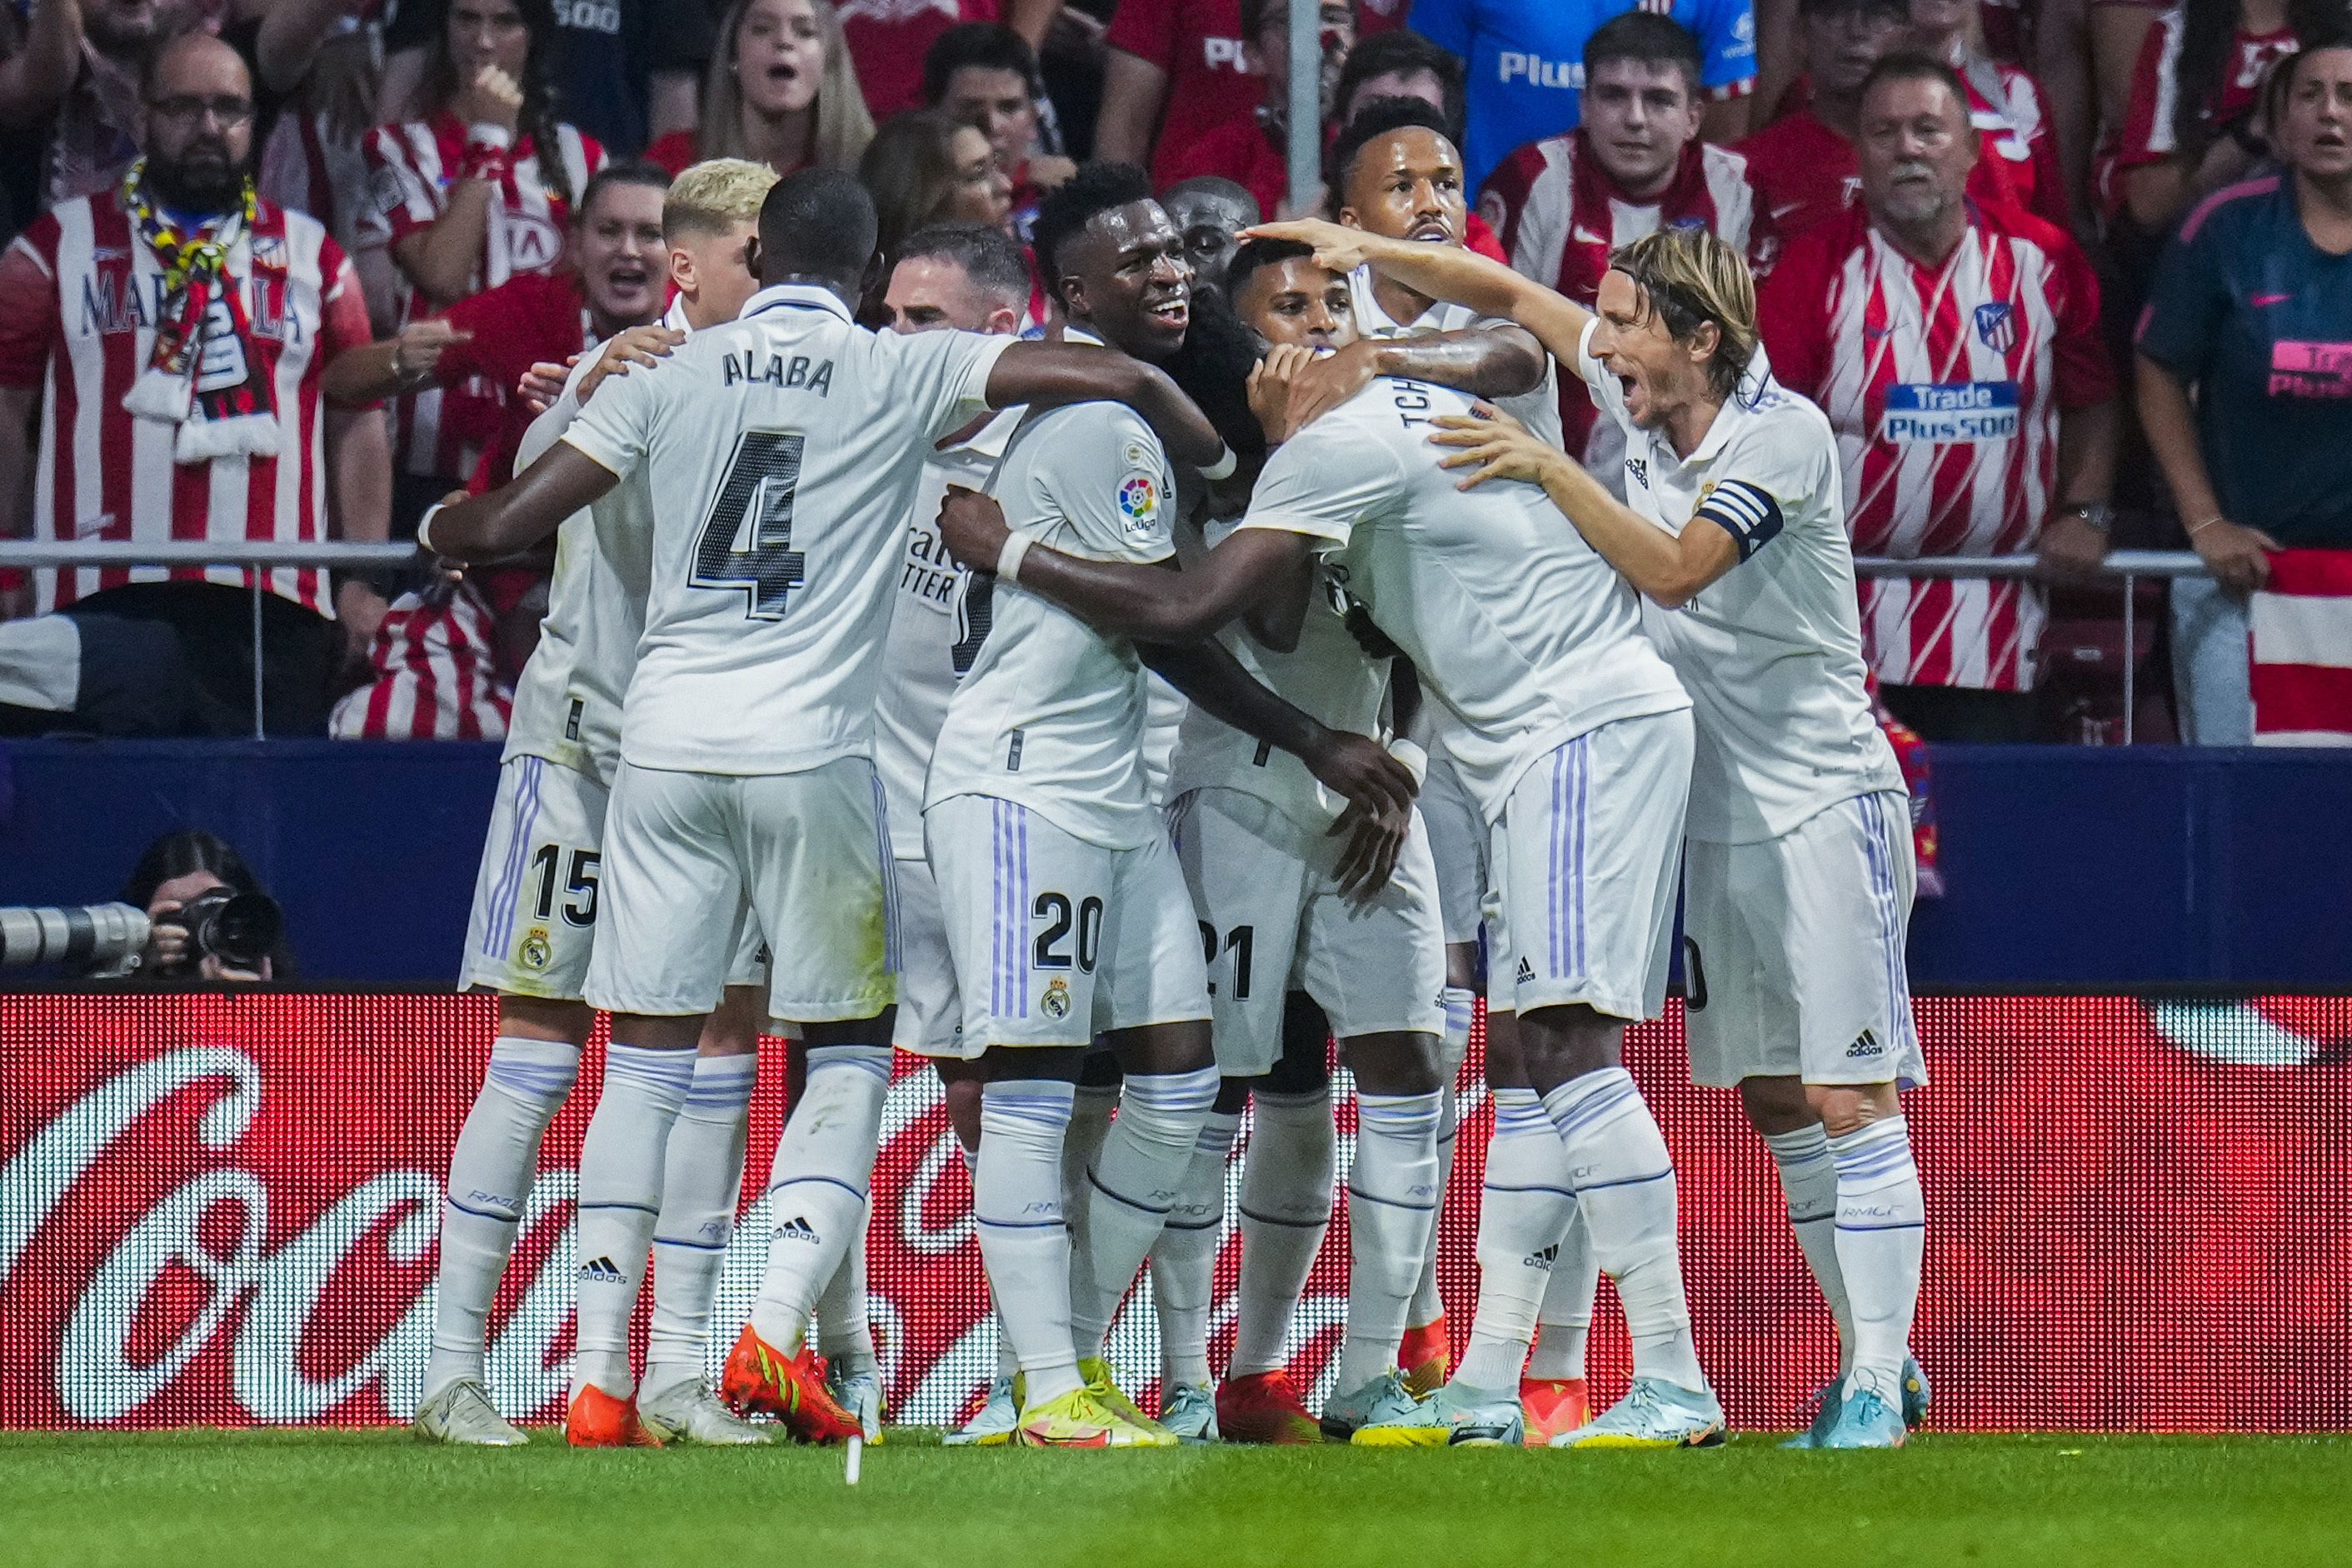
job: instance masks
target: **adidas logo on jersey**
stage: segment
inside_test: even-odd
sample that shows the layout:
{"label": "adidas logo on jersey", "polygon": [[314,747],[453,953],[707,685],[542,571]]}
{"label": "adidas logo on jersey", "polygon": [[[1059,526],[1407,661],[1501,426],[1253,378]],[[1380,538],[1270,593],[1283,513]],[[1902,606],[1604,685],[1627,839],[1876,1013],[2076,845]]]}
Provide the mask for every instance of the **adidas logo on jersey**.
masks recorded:
{"label": "adidas logo on jersey", "polygon": [[1518,962],[1515,980],[1516,984],[1525,984],[1533,983],[1536,977],[1530,963],[1524,955]]}
{"label": "adidas logo on jersey", "polygon": [[772,1234],[775,1240],[791,1240],[816,1243],[820,1237],[804,1217],[796,1216],[778,1226]]}
{"label": "adidas logo on jersey", "polygon": [[1650,488],[1647,474],[1646,459],[1628,457],[1625,460],[1625,468],[1643,489]]}
{"label": "adidas logo on jersey", "polygon": [[1523,1266],[1549,1271],[1553,1268],[1557,1261],[1559,1247],[1557,1243],[1523,1257]]}
{"label": "adidas logo on jersey", "polygon": [[607,1255],[582,1264],[578,1270],[581,1279],[606,1284],[625,1284],[625,1278]]}
{"label": "adidas logo on jersey", "polygon": [[1850,1060],[1877,1057],[1883,1053],[1883,1047],[1872,1029],[1865,1028],[1846,1049],[1845,1055]]}

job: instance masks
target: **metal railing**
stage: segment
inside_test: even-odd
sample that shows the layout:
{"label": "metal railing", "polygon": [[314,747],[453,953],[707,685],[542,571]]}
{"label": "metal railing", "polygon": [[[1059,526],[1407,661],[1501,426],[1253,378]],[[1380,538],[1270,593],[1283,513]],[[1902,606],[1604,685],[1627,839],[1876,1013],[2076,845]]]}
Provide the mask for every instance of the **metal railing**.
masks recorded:
{"label": "metal railing", "polygon": [[[320,567],[347,570],[398,570],[417,559],[413,544],[386,543],[172,541],[149,543],[121,542],[69,542],[0,540],[0,566],[29,568],[163,566]],[[2136,700],[2135,591],[2137,581],[2207,575],[2205,563],[2192,552],[2110,551],[2097,568],[2097,578],[2120,580],[2123,586],[2124,676],[2124,741],[2134,741]],[[1855,558],[1857,576],[1945,579],[2013,579],[2035,576],[2035,558],[2022,555],[2003,557]],[[256,574],[251,586],[256,739],[265,739],[262,720],[262,579]]]}

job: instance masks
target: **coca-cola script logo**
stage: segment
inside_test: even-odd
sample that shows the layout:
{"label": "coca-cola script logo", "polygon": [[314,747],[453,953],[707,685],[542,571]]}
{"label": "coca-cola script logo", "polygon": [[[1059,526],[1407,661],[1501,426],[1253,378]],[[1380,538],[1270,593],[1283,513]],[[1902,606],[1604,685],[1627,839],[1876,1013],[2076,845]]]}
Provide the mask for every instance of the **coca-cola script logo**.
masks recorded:
{"label": "coca-cola script logo", "polygon": [[[399,1421],[412,1412],[428,1343],[440,1178],[495,1027],[491,1005],[475,997],[0,997],[0,1426]],[[1930,1198],[1927,1280],[1915,1343],[1939,1385],[1938,1426],[2174,1429],[2352,1428],[2352,1096],[2346,1095],[2352,998],[2246,1003],[1925,998],[1917,1005],[1934,1082],[1906,1104]],[[1825,1314],[1786,1228],[1775,1175],[1728,1095],[1686,1085],[1676,1018],[1634,1030],[1627,1051],[1677,1158],[1685,1268],[1703,1356],[1738,1425],[1785,1425],[1832,1363]],[[898,1418],[949,1422],[978,1399],[995,1363],[963,1173],[933,1075],[903,1060],[887,1105],[868,1249],[876,1326]],[[516,1256],[490,1320],[488,1376],[502,1407],[545,1420],[559,1414],[570,1356],[572,1168],[600,1066],[593,1048],[577,1093],[550,1131]],[[1469,1086],[1442,1246],[1442,1280],[1460,1340],[1471,1304],[1476,1186],[1490,1116]],[[1292,1328],[1293,1372],[1311,1385],[1326,1381],[1340,1331],[1348,1237],[1339,1213]],[[728,1252],[717,1319],[721,1352],[757,1289],[768,1225],[755,1204]],[[1130,1387],[1150,1399],[1158,1350],[1147,1285],[1127,1307],[1112,1351]],[[760,1192],[782,1111],[779,1059],[754,1100],[746,1192]],[[1604,1398],[1622,1383],[1626,1349],[1605,1289],[1591,1365]],[[1213,1363],[1230,1349],[1238,1237],[1228,1223],[1212,1318]],[[1353,1122],[1341,1079],[1342,1169]]]}

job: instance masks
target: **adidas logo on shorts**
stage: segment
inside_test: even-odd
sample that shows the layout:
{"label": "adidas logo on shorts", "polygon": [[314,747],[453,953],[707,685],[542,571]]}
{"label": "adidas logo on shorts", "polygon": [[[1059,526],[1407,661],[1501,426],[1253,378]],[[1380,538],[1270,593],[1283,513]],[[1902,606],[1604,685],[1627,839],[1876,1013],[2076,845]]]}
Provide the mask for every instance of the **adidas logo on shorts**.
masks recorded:
{"label": "adidas logo on shorts", "polygon": [[1883,1054],[1883,1047],[1872,1029],[1865,1028],[1847,1048],[1844,1054],[1848,1059],[1869,1058]]}
{"label": "adidas logo on shorts", "polygon": [[775,1240],[793,1240],[814,1243],[819,1240],[818,1235],[803,1217],[797,1216],[778,1226],[772,1234]]}
{"label": "adidas logo on shorts", "polygon": [[1519,958],[1516,976],[1516,984],[1532,984],[1536,977],[1530,963],[1525,956]]}
{"label": "adidas logo on shorts", "polygon": [[1559,1247],[1557,1243],[1523,1257],[1523,1266],[1549,1271],[1554,1268],[1557,1260]]}
{"label": "adidas logo on shorts", "polygon": [[607,1284],[625,1284],[625,1277],[607,1255],[584,1263],[578,1268],[581,1279]]}

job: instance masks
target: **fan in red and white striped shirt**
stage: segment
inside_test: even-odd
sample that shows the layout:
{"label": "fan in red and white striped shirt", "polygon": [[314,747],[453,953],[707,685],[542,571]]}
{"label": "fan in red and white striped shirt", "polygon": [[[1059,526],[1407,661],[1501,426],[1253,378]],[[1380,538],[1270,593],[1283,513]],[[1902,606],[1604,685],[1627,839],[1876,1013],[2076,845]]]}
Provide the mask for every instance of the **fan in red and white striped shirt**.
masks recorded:
{"label": "fan in red and white striped shirt", "polygon": [[[1581,124],[1577,130],[1519,148],[1492,172],[1479,194],[1478,211],[1496,230],[1513,269],[1591,309],[1612,251],[1664,226],[1705,226],[1743,254],[1749,253],[1755,205],[1742,154],[1699,141],[1704,106],[1699,45],[1690,33],[1669,16],[1633,10],[1605,23],[1587,44]],[[1622,499],[1624,437],[1615,420],[1601,418],[1582,381],[1560,376],[1559,401],[1564,447]]]}
{"label": "fan in red and white striped shirt", "polygon": [[[2105,543],[2093,519],[2065,514],[2106,499],[2114,464],[2113,373],[2099,336],[2096,285],[2086,260],[2066,234],[2022,211],[1969,204],[1961,194],[1974,153],[1961,100],[1946,68],[1931,59],[1897,56],[1877,68],[1864,94],[1861,150],[1864,206],[1792,240],[1761,294],[1759,322],[1777,375],[1822,406],[1838,433],[1855,552],[1895,557],[2014,555],[2039,550],[2073,567],[2095,563]],[[2040,588],[2020,580],[1891,580],[1861,584],[1865,652],[1888,687],[1928,686],[2027,692],[2045,611]]]}
{"label": "fan in red and white striped shirt", "polygon": [[[550,40],[532,37],[524,12],[488,23],[454,5],[427,67],[427,89],[436,95],[425,119],[377,127],[364,142],[373,188],[360,233],[361,254],[383,250],[398,269],[389,301],[378,297],[377,312],[404,324],[521,274],[553,271],[562,262],[572,201],[605,161],[602,147],[573,127],[552,120],[548,84]],[[395,414],[395,447],[401,473],[455,484],[467,478],[501,426],[499,389],[478,381],[459,387],[425,389],[401,400]],[[371,288],[390,270],[371,270]]]}
{"label": "fan in red and white striped shirt", "polygon": [[471,584],[403,594],[387,612],[368,651],[374,679],[339,700],[329,721],[330,734],[338,739],[399,740],[499,740],[506,736],[512,694],[497,678],[496,622]]}

